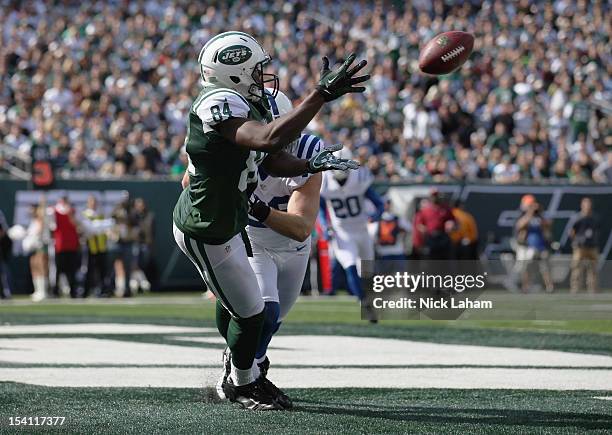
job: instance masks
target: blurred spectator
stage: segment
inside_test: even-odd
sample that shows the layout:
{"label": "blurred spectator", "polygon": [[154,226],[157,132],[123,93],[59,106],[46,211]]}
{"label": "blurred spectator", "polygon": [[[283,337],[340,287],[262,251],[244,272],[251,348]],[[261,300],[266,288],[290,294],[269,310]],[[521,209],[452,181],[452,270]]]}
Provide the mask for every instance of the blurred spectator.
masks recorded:
{"label": "blurred spectator", "polygon": [[493,180],[499,183],[510,183],[514,182],[519,181],[520,177],[520,169],[518,164],[512,163],[512,158],[508,155],[504,155],[501,162],[496,165],[493,169]]}
{"label": "blurred spectator", "polygon": [[606,160],[601,162],[599,166],[594,170],[594,178],[597,182],[604,183],[612,184],[612,152],[608,152]]}
{"label": "blurred spectator", "polygon": [[130,216],[130,202],[129,197],[127,197],[115,207],[112,214],[115,224],[111,232],[112,239],[115,244],[113,264],[115,276],[115,295],[119,297],[131,297],[131,292],[129,287],[128,287],[132,265],[133,253],[132,226]]}
{"label": "blurred spectator", "polygon": [[580,134],[586,136],[588,133],[588,126],[591,116],[591,109],[589,101],[590,93],[588,86],[582,85],[579,91],[575,92],[571,101],[566,104],[564,111],[564,117],[569,120],[570,130],[570,141],[572,142],[576,140]]}
{"label": "blurred spectator", "polygon": [[87,199],[87,204],[86,209],[82,212],[83,222],[90,223],[85,230],[86,236],[87,270],[84,289],[84,297],[87,297],[93,289],[98,297],[105,296],[109,296],[108,255],[108,238],[105,228],[100,229],[95,227],[94,225],[104,220],[104,216],[98,209],[98,200],[91,194]]}
{"label": "blurred spectator", "polygon": [[[8,2],[0,13],[0,143],[26,154],[34,142],[50,145],[55,168],[65,176],[144,177],[169,174],[182,175],[180,153],[176,152],[184,138],[186,114],[199,89],[198,51],[213,35],[231,29],[252,33],[273,56],[273,67],[280,75],[280,88],[296,101],[315,84],[322,54],[336,62],[352,51],[370,62],[372,77],[365,95],[354,95],[327,106],[308,127],[326,140],[368,151],[367,164],[379,180],[442,181],[485,179],[507,183],[526,176],[540,181],[550,177],[563,182],[611,182],[603,169],[609,158],[612,137],[605,114],[592,101],[612,101],[609,41],[611,27],[608,1],[508,1],[358,2],[346,8],[335,2],[308,2],[301,0],[282,2],[192,2],[185,0],[149,0],[145,2]],[[477,50],[460,70],[439,79],[418,72],[419,48],[433,35],[448,30],[463,30],[475,33]],[[581,134],[591,150],[588,164],[575,152],[565,156],[558,152],[563,140],[573,145]],[[460,148],[467,148],[478,170],[470,172],[457,159]],[[533,151],[520,154],[509,149],[521,141],[520,135],[531,139],[522,145]],[[499,171],[511,170],[511,176],[494,176],[493,169],[503,161]],[[485,138],[471,141],[473,131]],[[536,164],[534,156],[547,155]]]}
{"label": "blurred spectator", "polygon": [[440,192],[433,188],[429,199],[414,216],[413,231],[420,234],[419,238],[423,241],[423,251],[425,259],[436,260],[446,260],[450,258],[451,248],[451,240],[448,234],[454,229],[455,223],[455,219],[449,207],[444,201]]}
{"label": "blurred spectator", "polygon": [[9,266],[8,262],[10,258],[12,247],[12,242],[8,235],[8,231],[9,227],[4,214],[0,209],[0,299],[8,299],[12,296],[11,285],[11,280]]}
{"label": "blurred spectator", "polygon": [[533,195],[525,195],[521,201],[521,215],[517,221],[515,226],[517,243],[516,256],[517,266],[516,270],[520,272],[523,292],[528,293],[533,280],[532,270],[534,266],[538,267],[542,279],[547,292],[551,292],[554,290],[549,263],[549,243],[550,221],[543,216],[540,205]]}
{"label": "blurred spectator", "polygon": [[47,240],[48,224],[46,210],[46,203],[44,200],[38,205],[32,206],[30,211],[31,219],[24,238],[22,244],[25,253],[31,253],[29,263],[34,291],[31,297],[33,301],[37,302],[46,298],[47,296],[49,270],[48,263],[49,259],[48,254],[48,247],[45,242]]}
{"label": "blurred spectator", "polygon": [[572,227],[570,234],[573,250],[570,282],[571,286],[571,293],[576,293],[581,289],[583,270],[586,271],[586,287],[590,293],[596,293],[598,286],[598,274],[599,238],[600,226],[598,217],[593,214],[591,198],[587,197],[581,199],[580,212]]}
{"label": "blurred spectator", "polygon": [[130,276],[129,285],[132,292],[150,291],[151,284],[154,273],[152,260],[154,236],[154,214],[148,210],[143,198],[136,198],[130,212],[131,232],[131,238],[134,242],[133,247],[133,257],[131,263],[132,270]]}
{"label": "blurred spectator", "polygon": [[78,297],[78,293],[76,276],[79,266],[79,251],[80,247],[76,221],[75,220],[74,210],[66,197],[62,197],[57,202],[53,209],[54,220],[53,229],[53,234],[55,250],[55,255],[56,277],[53,293],[54,297],[59,297],[60,293],[59,289],[61,275],[66,278],[70,291],[70,297],[74,298]]}
{"label": "blurred spectator", "polygon": [[406,260],[406,253],[405,240],[406,236],[411,230],[411,224],[391,211],[392,203],[388,198],[384,204],[384,210],[379,221],[369,224],[369,232],[373,232],[375,243],[375,247],[377,258],[384,260]]}
{"label": "blurred spectator", "polygon": [[459,260],[478,260],[478,231],[476,222],[472,214],[465,210],[461,201],[457,199],[452,210],[452,214],[456,222],[455,229],[449,234],[453,245],[454,257]]}

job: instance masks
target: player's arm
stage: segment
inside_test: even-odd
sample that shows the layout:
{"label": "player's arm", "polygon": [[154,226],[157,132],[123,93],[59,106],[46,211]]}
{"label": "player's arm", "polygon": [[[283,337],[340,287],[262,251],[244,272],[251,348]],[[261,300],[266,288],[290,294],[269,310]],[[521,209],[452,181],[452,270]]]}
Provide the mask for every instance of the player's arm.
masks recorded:
{"label": "player's arm", "polygon": [[299,158],[285,151],[280,151],[273,154],[269,154],[262,163],[262,165],[268,175],[275,177],[292,177],[302,175],[308,173],[309,167],[309,160]]}
{"label": "player's arm", "polygon": [[250,149],[273,153],[280,150],[292,141],[296,139],[325,103],[323,96],[319,91],[313,90],[300,105],[286,115],[275,120],[268,124],[253,120],[242,118],[231,118],[219,124],[215,128],[224,138],[236,144]]}
{"label": "player's arm", "polygon": [[365,192],[365,197],[376,207],[376,211],[373,215],[369,216],[372,221],[378,221],[384,211],[384,203],[382,199],[378,193],[374,190],[371,185]]}
{"label": "player's arm", "polygon": [[302,242],[306,240],[313,231],[319,208],[319,203],[318,199],[321,183],[321,174],[315,174],[308,179],[302,186],[294,191],[291,195],[286,212],[281,211],[271,208],[262,202],[257,202],[251,205],[250,214],[278,233],[297,241]]}
{"label": "player's arm", "polygon": [[251,149],[273,153],[280,150],[298,137],[302,131],[318,112],[325,102],[332,101],[347,93],[364,92],[366,88],[355,85],[369,80],[369,75],[352,77],[368,63],[364,59],[352,68],[349,68],[355,59],[355,54],[351,54],[342,65],[333,71],[329,70],[329,61],[323,57],[323,66],[320,79],[316,89],[309,93],[299,106],[287,114],[267,124],[260,122],[243,118],[230,118],[218,124],[213,128],[226,139],[238,145]]}
{"label": "player's arm", "polygon": [[341,149],[343,145],[335,144],[324,148],[308,159],[301,159],[289,153],[282,151],[268,155],[262,163],[263,166],[267,173],[275,177],[293,177],[309,173],[316,173],[327,170],[341,170],[356,169],[359,167],[359,163],[355,161],[335,157],[332,153]]}

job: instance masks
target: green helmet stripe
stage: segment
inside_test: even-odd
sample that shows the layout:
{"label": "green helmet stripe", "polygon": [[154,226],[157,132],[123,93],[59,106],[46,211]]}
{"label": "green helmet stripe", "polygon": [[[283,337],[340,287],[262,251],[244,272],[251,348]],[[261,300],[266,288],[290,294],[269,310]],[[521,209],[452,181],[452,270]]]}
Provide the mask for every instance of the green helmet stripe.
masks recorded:
{"label": "green helmet stripe", "polygon": [[203,54],[205,50],[210,44],[219,39],[228,36],[234,35],[238,35],[246,37],[250,39],[259,45],[259,43],[250,35],[246,33],[237,31],[228,31],[230,32],[225,32],[215,36],[206,43],[200,52],[199,56],[198,57],[198,62],[201,63],[201,61]]}

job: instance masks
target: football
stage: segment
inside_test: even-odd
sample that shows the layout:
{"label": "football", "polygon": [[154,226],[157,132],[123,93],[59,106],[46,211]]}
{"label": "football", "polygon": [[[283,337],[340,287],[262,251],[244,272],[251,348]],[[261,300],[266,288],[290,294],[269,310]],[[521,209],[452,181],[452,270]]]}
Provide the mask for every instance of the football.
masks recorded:
{"label": "football", "polygon": [[419,58],[419,66],[420,70],[428,74],[437,75],[447,74],[453,71],[462,65],[468,58],[472,51],[474,43],[474,36],[470,33],[459,31],[449,31],[438,35],[429,41],[421,51]]}

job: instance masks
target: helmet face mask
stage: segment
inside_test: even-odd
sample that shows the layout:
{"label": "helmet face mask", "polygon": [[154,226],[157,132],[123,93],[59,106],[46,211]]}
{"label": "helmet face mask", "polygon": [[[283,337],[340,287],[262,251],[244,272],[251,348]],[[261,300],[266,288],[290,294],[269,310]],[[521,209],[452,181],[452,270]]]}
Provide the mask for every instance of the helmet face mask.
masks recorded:
{"label": "helmet face mask", "polygon": [[[249,87],[249,95],[260,100],[265,106],[269,108],[268,98],[266,94],[270,94],[274,99],[278,95],[279,89],[279,79],[276,74],[268,73],[264,73],[264,67],[270,63],[271,57],[266,54],[266,58],[256,64],[251,75],[255,83]],[[272,84],[270,89],[270,83]]]}
{"label": "helmet face mask", "polygon": [[264,89],[268,86],[268,92],[275,96],[278,92],[278,77],[274,74],[264,73],[264,67],[270,63],[271,58],[254,38],[246,33],[233,31],[220,34],[212,38],[202,49],[198,58],[202,79],[206,82],[215,84],[232,89],[251,101],[258,102],[268,107],[268,103]]}

